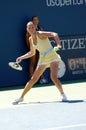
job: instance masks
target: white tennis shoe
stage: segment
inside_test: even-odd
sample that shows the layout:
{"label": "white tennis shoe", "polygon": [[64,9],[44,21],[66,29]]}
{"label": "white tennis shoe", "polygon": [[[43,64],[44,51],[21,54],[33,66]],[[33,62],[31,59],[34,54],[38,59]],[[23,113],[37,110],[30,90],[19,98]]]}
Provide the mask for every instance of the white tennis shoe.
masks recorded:
{"label": "white tennis shoe", "polygon": [[64,94],[62,94],[61,97],[62,102],[68,101],[67,96]]}
{"label": "white tennis shoe", "polygon": [[24,99],[23,98],[19,98],[15,100],[11,103],[14,105],[16,105],[20,102],[23,102]]}

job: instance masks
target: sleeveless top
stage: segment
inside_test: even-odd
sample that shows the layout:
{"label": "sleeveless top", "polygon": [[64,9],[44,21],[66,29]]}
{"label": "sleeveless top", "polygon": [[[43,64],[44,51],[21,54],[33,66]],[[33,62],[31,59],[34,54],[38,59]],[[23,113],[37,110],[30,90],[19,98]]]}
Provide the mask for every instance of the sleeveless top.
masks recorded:
{"label": "sleeveless top", "polygon": [[55,52],[51,44],[51,43],[48,38],[44,39],[40,39],[38,36],[38,34],[36,34],[37,40],[37,42],[36,46],[33,42],[33,40],[32,38],[33,47],[39,51],[39,55],[40,55],[38,63],[38,65],[48,65],[49,67],[49,64],[53,62],[58,61],[58,62],[62,60],[61,59],[60,55]]}

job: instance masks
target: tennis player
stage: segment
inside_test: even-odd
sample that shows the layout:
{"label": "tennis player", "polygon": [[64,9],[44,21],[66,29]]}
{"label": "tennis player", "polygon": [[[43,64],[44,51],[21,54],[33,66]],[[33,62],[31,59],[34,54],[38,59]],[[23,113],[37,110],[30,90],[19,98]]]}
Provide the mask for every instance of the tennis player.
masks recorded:
{"label": "tennis player", "polygon": [[61,84],[58,78],[57,79],[58,67],[61,60],[61,58],[54,50],[49,40],[49,38],[53,37],[56,42],[59,49],[60,47],[61,49],[61,46],[59,38],[57,33],[53,32],[40,31],[36,31],[36,29],[33,23],[33,21],[32,23],[31,21],[27,23],[27,31],[32,35],[29,37],[30,47],[30,51],[24,55],[21,56],[16,59],[16,62],[19,62],[25,59],[32,57],[34,54],[35,56],[36,48],[39,51],[40,57],[36,68],[33,75],[29,81],[27,83],[21,95],[18,99],[14,100],[13,105],[18,104],[18,103],[23,101],[24,99],[25,94],[31,89],[33,85],[37,82],[39,78],[48,66],[49,68],[50,66],[50,75],[51,79],[60,92],[62,101],[66,101],[67,99],[67,98],[64,92]]}

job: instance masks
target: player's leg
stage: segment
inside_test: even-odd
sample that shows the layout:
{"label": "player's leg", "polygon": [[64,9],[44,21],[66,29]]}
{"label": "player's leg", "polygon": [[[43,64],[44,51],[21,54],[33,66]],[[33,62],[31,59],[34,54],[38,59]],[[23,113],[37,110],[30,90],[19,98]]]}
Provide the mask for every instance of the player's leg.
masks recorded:
{"label": "player's leg", "polygon": [[46,65],[40,65],[42,66],[37,66],[37,67],[30,81],[26,82],[28,83],[26,84],[24,89],[20,97],[21,98],[16,99],[13,103],[14,105],[20,103],[18,102],[22,102],[25,95],[32,87],[37,81],[41,75],[45,70],[46,69]]}
{"label": "player's leg", "polygon": [[43,72],[45,71],[46,67],[46,65],[40,65],[42,66],[37,66],[37,67],[30,81],[28,82],[27,83],[21,96],[23,98],[25,95],[32,87],[38,80]]}
{"label": "player's leg", "polygon": [[58,70],[59,62],[54,62],[50,64],[50,75],[51,79],[54,83],[60,92],[62,96],[62,100],[67,100],[67,97],[65,95],[60,81],[57,77]]}

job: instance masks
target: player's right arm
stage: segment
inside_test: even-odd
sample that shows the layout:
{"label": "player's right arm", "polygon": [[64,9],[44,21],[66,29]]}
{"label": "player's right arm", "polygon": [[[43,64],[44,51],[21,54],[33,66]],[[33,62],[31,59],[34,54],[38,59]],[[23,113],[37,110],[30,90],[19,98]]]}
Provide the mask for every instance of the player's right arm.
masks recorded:
{"label": "player's right arm", "polygon": [[21,56],[16,59],[16,62],[19,62],[23,60],[31,57],[35,55],[36,51],[36,50],[33,45],[31,38],[30,36],[29,40],[30,46],[30,51],[27,53]]}

